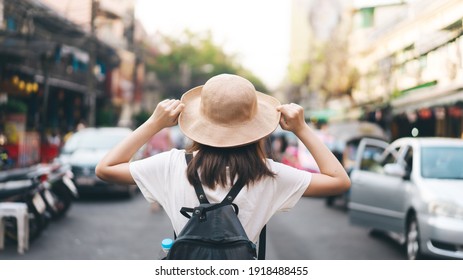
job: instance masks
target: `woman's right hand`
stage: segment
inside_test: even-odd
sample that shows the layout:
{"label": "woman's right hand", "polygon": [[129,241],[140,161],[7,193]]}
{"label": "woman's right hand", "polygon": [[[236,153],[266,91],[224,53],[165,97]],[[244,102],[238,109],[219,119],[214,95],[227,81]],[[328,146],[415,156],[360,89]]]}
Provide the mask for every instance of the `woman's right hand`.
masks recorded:
{"label": "woman's right hand", "polygon": [[167,99],[160,102],[156,107],[153,113],[150,118],[150,120],[157,123],[162,128],[174,126],[177,124],[179,115],[183,110],[185,105],[179,100],[175,99]]}
{"label": "woman's right hand", "polygon": [[289,104],[279,105],[276,109],[281,113],[280,126],[285,130],[291,131],[297,135],[297,132],[304,128],[306,124],[304,116],[304,109],[300,105],[293,103]]}

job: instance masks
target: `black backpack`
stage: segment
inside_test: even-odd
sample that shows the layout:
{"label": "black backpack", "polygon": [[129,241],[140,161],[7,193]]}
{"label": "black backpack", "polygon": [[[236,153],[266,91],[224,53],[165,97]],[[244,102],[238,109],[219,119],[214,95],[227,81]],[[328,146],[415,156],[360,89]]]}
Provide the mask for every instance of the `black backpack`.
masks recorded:
{"label": "black backpack", "polygon": [[[234,185],[222,202],[215,204],[211,204],[207,199],[201,184],[194,184],[196,194],[200,203],[199,207],[191,208],[184,207],[179,211],[189,220],[176,239],[168,253],[165,259],[170,260],[230,260],[261,259],[265,259],[265,250],[266,228],[265,226],[260,233],[258,257],[256,251],[256,246],[253,242],[249,240],[237,216],[239,209],[233,201],[243,187]],[[191,160],[192,154],[186,154],[187,163]]]}

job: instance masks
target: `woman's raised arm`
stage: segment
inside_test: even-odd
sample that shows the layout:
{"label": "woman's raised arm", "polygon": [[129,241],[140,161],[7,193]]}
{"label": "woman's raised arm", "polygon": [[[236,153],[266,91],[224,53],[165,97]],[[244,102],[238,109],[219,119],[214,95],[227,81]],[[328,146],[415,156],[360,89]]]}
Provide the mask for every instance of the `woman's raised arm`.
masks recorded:
{"label": "woman's raised arm", "polygon": [[283,129],[291,131],[296,135],[309,150],[316,162],[320,170],[320,174],[313,174],[312,179],[307,189],[304,193],[304,196],[322,196],[338,194],[347,191],[350,186],[350,180],[344,168],[338,160],[322,141],[306,123],[304,117],[304,111],[302,107],[296,104],[292,103],[279,106],[277,110],[281,112],[281,117],[280,124]]}
{"label": "woman's raised arm", "polygon": [[164,128],[176,125],[180,113],[185,105],[178,100],[172,100],[168,99],[163,101],[158,104],[155,110],[148,120],[140,126],[130,135],[108,152],[102,160],[98,164],[95,171],[97,176],[101,179],[112,183],[129,184],[135,184],[129,169],[129,162],[135,153],[154,135]]}

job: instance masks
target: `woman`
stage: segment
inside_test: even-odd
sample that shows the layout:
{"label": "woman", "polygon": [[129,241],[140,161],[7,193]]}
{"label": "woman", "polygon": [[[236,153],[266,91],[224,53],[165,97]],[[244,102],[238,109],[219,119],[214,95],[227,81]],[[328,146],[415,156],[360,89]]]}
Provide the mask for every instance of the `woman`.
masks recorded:
{"label": "woman", "polygon": [[[231,187],[231,182],[245,185],[234,201],[240,209],[238,216],[250,240],[256,242],[262,228],[276,212],[291,209],[302,196],[323,196],[336,194],[346,191],[350,185],[350,180],[339,162],[305,122],[302,106],[292,104],[281,105],[275,98],[256,91],[249,81],[239,76],[227,74],[222,74],[209,79],[204,85],[191,89],[183,95],[181,100],[165,100],[159,103],[150,118],[104,157],[96,168],[96,175],[104,180],[116,183],[137,184],[148,202],[158,201],[167,213],[177,234],[181,231],[188,220],[178,212],[183,207],[196,207],[199,203],[192,185],[197,179],[201,182],[209,202],[214,203],[221,202]],[[314,174],[275,162],[265,157],[265,138],[275,130],[279,123],[283,129],[293,132],[311,152],[320,169],[320,174]],[[153,136],[164,128],[178,124],[182,132],[194,142],[186,151],[174,149],[139,161],[129,162],[134,153]],[[185,158],[185,152],[194,154],[193,160],[187,165]]]}

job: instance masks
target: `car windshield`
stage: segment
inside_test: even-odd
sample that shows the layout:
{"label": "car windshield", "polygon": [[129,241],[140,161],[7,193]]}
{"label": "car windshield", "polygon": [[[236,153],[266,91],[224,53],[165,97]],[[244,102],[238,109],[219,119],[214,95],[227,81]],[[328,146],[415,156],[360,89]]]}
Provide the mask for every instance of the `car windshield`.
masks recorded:
{"label": "car windshield", "polygon": [[110,149],[118,143],[129,134],[129,131],[123,130],[90,130],[86,131],[82,131],[74,135],[67,141],[62,150],[62,153],[71,153],[79,149],[104,150]]}
{"label": "car windshield", "polygon": [[421,171],[422,177],[426,178],[445,179],[463,179],[463,147],[423,147],[421,151],[422,152],[421,167]]}

